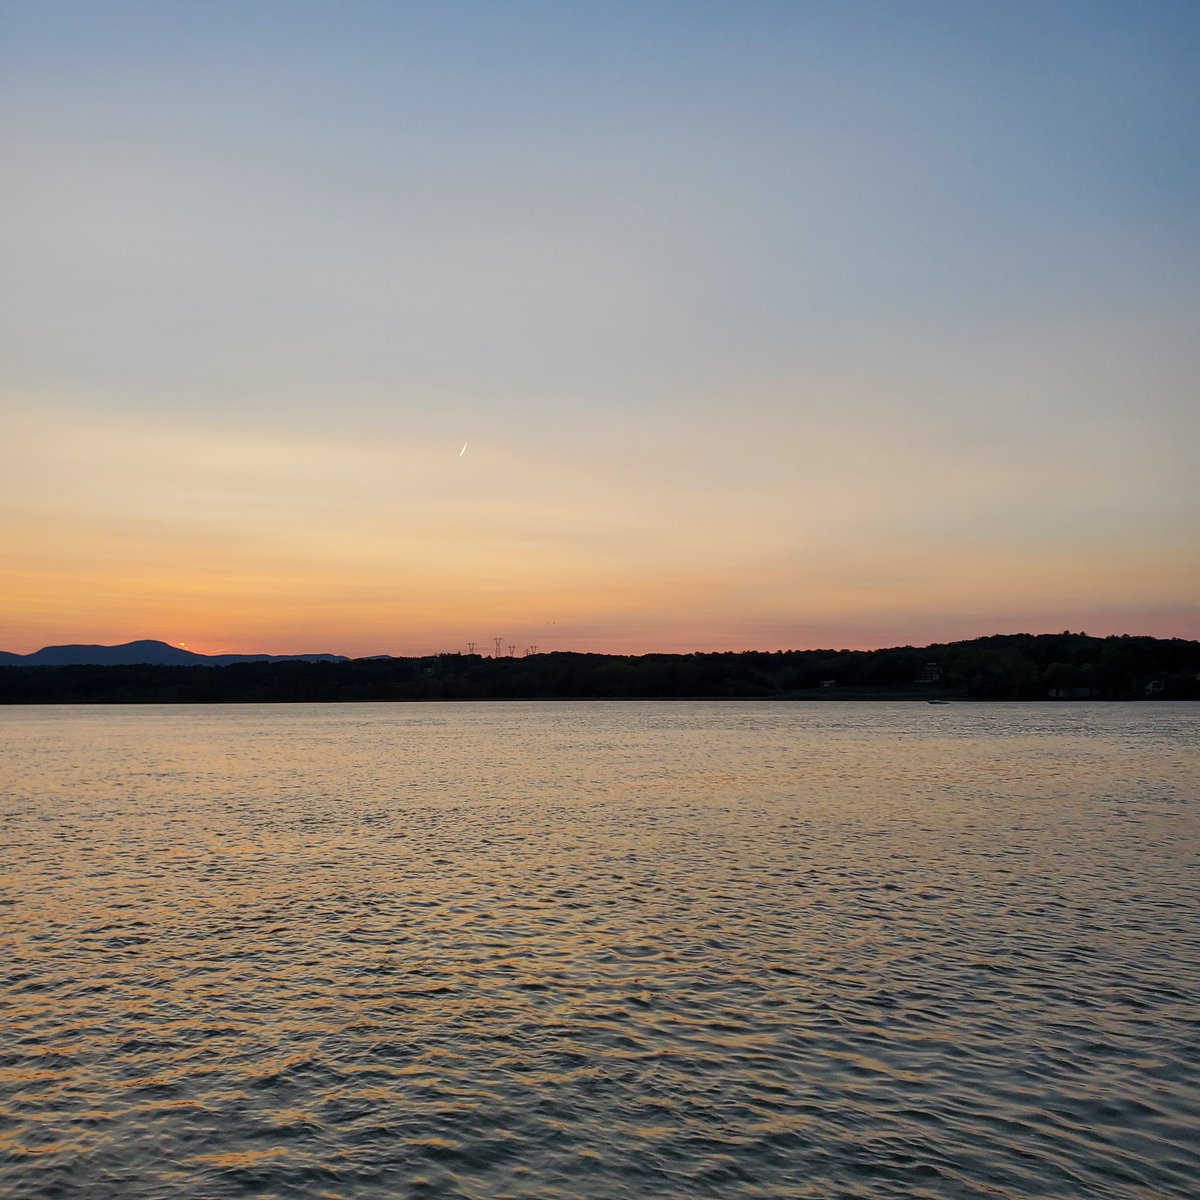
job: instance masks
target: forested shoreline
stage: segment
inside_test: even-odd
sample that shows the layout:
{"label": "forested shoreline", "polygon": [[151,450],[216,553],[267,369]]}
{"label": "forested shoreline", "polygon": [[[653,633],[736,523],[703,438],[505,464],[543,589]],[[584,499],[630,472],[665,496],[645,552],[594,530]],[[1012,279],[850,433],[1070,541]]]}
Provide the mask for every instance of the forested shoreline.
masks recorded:
{"label": "forested shoreline", "polygon": [[1147,700],[1200,699],[1200,641],[1129,636],[1097,638],[1079,632],[1050,635],[999,635],[960,642],[864,651],[806,650],[624,655],[561,652],[497,658],[470,654],[443,654],[429,657],[356,659],[343,662],[254,662],[220,666],[77,666],[0,668],[0,703],[234,703],[542,699],[798,699]]}

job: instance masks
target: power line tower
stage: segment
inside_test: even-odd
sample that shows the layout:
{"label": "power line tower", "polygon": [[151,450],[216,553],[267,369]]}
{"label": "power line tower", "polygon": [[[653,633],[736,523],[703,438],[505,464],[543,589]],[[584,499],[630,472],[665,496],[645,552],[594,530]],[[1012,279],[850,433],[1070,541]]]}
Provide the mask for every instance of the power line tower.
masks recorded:
{"label": "power line tower", "polygon": [[531,645],[527,650],[527,655],[536,655],[538,652],[538,645]]}
{"label": "power line tower", "polygon": [[475,654],[475,647],[476,643],[473,641],[468,641],[467,646],[469,656]]}
{"label": "power line tower", "polygon": [[502,636],[497,636],[493,638],[494,644],[494,657],[499,658],[501,655],[503,641]]}
{"label": "power line tower", "polygon": [[510,657],[514,656],[516,647],[515,644],[508,644],[508,654]]}

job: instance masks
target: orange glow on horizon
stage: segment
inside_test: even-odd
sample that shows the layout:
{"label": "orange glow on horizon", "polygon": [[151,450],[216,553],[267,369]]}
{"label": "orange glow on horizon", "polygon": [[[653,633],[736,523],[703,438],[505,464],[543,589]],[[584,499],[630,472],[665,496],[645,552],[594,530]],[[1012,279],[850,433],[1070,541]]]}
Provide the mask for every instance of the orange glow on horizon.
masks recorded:
{"label": "orange glow on horizon", "polygon": [[[1032,629],[1200,636],[1200,564],[1190,552],[1192,525],[1177,518],[1124,545],[1120,555],[1052,471],[1004,526],[987,514],[1014,487],[1010,470],[998,462],[952,464],[934,481],[909,482],[910,459],[883,436],[862,435],[852,450],[867,467],[851,485],[818,458],[797,474],[791,447],[730,443],[723,447],[730,477],[651,470],[653,446],[632,450],[639,474],[597,456],[547,463],[518,445],[490,445],[473,460],[471,475],[445,481],[443,444],[413,439],[400,446],[255,435],[236,444],[209,430],[55,422],[52,413],[29,409],[22,416],[27,439],[46,448],[39,470],[19,458],[0,486],[10,492],[0,522],[8,562],[0,617],[0,649],[26,654],[47,644],[128,642],[187,627],[190,639],[172,643],[204,653],[424,654],[489,644],[495,634],[522,648],[630,652],[808,648],[874,648]],[[704,429],[690,435],[704,462],[716,453]],[[937,495],[948,480],[957,488],[954,506]]]}

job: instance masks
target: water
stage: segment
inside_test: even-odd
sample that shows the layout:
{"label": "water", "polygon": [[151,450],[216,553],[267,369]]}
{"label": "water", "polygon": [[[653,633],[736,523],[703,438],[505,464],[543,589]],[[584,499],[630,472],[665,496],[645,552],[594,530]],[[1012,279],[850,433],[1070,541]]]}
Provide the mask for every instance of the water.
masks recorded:
{"label": "water", "polygon": [[1200,705],[548,704],[0,709],[3,884],[0,901],[0,1193],[17,1197],[987,1197],[1187,1197],[1200,1179]]}

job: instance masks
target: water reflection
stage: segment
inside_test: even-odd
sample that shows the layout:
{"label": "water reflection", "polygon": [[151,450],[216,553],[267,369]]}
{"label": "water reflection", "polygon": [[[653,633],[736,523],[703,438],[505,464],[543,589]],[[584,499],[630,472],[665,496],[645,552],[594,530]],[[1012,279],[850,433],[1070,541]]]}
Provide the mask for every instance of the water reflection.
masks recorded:
{"label": "water reflection", "polygon": [[418,1193],[454,1196],[1185,1196],[1200,1167],[1192,1136],[1200,1109],[1194,997],[1200,993],[1196,706],[528,705],[0,710],[0,793],[4,795],[3,1002],[10,1038],[0,1050],[0,1185],[13,1194],[318,1197]]}

